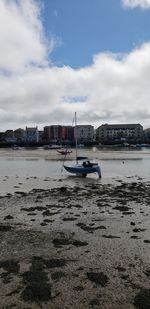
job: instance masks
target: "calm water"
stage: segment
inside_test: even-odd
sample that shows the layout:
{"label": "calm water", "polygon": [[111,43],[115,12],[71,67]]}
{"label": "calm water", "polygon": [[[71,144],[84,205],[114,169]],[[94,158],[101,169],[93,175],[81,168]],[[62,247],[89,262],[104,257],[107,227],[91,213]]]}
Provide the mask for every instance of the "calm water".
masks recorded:
{"label": "calm water", "polygon": [[[54,150],[50,150],[46,151],[42,149],[30,150],[19,150],[15,151],[8,149],[0,149],[0,193],[13,192],[18,189],[21,190],[27,190],[36,187],[48,187],[54,185],[57,180],[72,183],[76,177],[70,177],[62,168],[63,158]],[[113,179],[124,179],[132,177],[138,178],[139,177],[149,181],[150,177],[150,149],[143,148],[138,150],[118,149],[103,149],[103,150],[95,148],[89,149],[83,149],[79,151],[83,154],[81,155],[86,155],[90,158],[95,159],[99,162],[102,172],[102,182],[113,181]],[[95,174],[88,176],[88,180],[94,181],[98,178]],[[74,151],[72,155],[68,160],[68,163],[71,163],[74,158]],[[79,181],[83,181],[83,179]]]}

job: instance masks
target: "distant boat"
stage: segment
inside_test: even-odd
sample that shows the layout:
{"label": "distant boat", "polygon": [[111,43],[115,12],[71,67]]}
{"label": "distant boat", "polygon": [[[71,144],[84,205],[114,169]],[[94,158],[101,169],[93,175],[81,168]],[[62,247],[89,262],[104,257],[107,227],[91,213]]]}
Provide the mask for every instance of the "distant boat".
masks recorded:
{"label": "distant boat", "polygon": [[79,143],[78,148],[84,148],[85,145],[84,144],[80,144]]}
{"label": "distant boat", "polygon": [[13,149],[11,150],[22,150],[22,147],[21,147],[17,145],[13,145],[11,148]]}
{"label": "distant boat", "polygon": [[124,142],[123,145],[125,147],[130,147],[130,144],[126,142]]}
{"label": "distant boat", "polygon": [[45,145],[42,147],[46,150],[52,150],[57,149],[61,149],[61,146],[59,145],[53,144],[51,145]]}
{"label": "distant boat", "polygon": [[71,154],[73,152],[70,150],[65,149],[67,150],[57,150],[57,151],[59,154],[64,155]]}
{"label": "distant boat", "polygon": [[76,112],[75,114],[75,131],[76,149],[76,162],[75,164],[70,166],[63,164],[64,169],[68,172],[73,174],[80,175],[86,178],[87,174],[96,173],[98,174],[99,178],[101,178],[101,171],[100,166],[96,163],[91,162],[88,160],[82,162],[84,163],[78,164],[78,161],[79,159],[84,160],[88,158],[82,157],[79,158],[77,152],[78,147],[77,142],[77,121]]}

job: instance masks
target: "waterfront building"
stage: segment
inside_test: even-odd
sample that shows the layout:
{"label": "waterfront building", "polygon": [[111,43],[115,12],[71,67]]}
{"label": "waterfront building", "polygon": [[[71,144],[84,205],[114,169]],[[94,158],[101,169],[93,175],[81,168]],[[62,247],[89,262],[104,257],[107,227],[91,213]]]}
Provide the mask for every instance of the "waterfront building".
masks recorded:
{"label": "waterfront building", "polygon": [[44,131],[43,130],[39,130],[38,132],[39,138],[39,143],[42,143],[44,140]]}
{"label": "waterfront building", "polygon": [[150,128],[148,128],[144,130],[144,142],[149,143],[150,143]]}
{"label": "waterfront building", "polygon": [[49,142],[50,141],[51,131],[51,126],[46,126],[43,128],[44,134],[43,132],[43,137],[45,142]]}
{"label": "waterfront building", "polygon": [[77,135],[78,144],[79,143],[90,142],[93,142],[94,138],[94,127],[91,125],[77,125],[75,129],[74,127],[74,138],[76,133]]}
{"label": "waterfront building", "polygon": [[104,124],[97,128],[96,133],[96,138],[99,143],[106,144],[122,143],[126,142],[131,143],[139,143],[143,142],[143,128],[141,124]]}
{"label": "waterfront building", "polygon": [[35,127],[26,127],[25,134],[26,142],[30,142],[28,143],[32,142],[37,143],[39,142],[39,135],[38,128],[37,126]]}
{"label": "waterfront building", "polygon": [[70,143],[68,142],[73,142],[74,138],[74,128],[71,126],[62,126],[62,142],[66,142]]}
{"label": "waterfront building", "polygon": [[51,125],[49,126],[45,126],[44,129],[44,137],[46,142],[55,142],[55,143],[61,140],[62,132],[62,126],[58,125]]}
{"label": "waterfront building", "polygon": [[73,139],[73,127],[69,126],[56,125],[52,125],[50,126],[45,126],[44,129],[44,140],[47,142],[51,142],[60,143],[70,141],[74,140]]}

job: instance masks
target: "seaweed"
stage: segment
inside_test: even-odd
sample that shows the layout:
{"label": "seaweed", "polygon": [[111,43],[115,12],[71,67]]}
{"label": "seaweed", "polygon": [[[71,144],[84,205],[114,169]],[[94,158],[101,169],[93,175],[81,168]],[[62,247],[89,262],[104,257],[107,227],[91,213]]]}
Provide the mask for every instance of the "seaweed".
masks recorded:
{"label": "seaweed", "polygon": [[101,287],[105,287],[106,286],[108,282],[108,277],[102,272],[97,273],[99,272],[88,272],[87,275],[88,279],[93,282],[101,286]]}
{"label": "seaweed", "polygon": [[136,308],[141,309],[149,309],[150,307],[150,290],[148,289],[141,289],[137,295],[135,296],[134,300],[134,304]]}
{"label": "seaweed", "polygon": [[32,264],[29,270],[29,271],[24,272],[22,276],[23,278],[23,283],[27,285],[26,286],[21,295],[22,299],[27,302],[37,302],[35,303],[45,302],[49,301],[51,298],[51,286],[48,281],[48,277],[46,272],[44,270],[44,261],[42,258],[38,257],[33,257],[32,260]]}

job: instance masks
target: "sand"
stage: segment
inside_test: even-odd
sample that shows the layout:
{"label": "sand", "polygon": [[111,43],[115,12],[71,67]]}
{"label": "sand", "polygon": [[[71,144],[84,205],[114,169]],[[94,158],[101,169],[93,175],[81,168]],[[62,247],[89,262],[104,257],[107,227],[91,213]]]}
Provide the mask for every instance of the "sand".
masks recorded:
{"label": "sand", "polygon": [[29,192],[17,191],[13,194],[8,194],[0,197],[0,304],[0,308],[32,308],[79,309],[94,308],[117,309],[150,308],[150,187],[150,183],[144,182],[140,179],[135,182],[131,178],[129,182],[117,181],[111,184],[84,182],[77,181],[75,186],[64,185],[60,183],[58,187],[47,189],[33,189]]}

